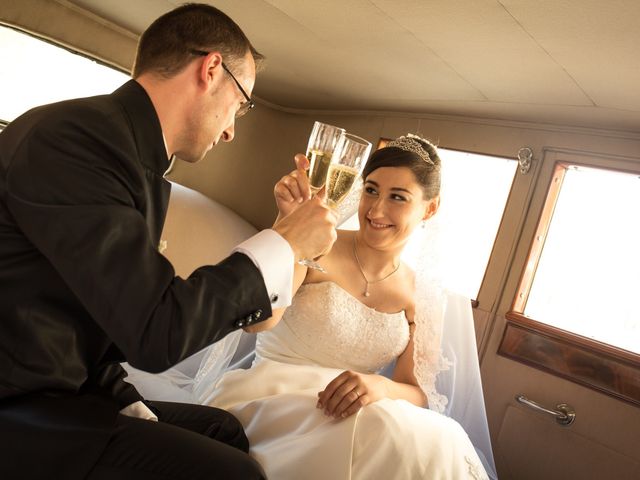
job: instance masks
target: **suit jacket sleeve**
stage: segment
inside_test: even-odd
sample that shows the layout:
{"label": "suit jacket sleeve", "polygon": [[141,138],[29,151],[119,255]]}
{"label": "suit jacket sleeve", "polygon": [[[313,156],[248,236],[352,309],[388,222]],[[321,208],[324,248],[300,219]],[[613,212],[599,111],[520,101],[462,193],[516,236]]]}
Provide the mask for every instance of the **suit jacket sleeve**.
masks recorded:
{"label": "suit jacket sleeve", "polygon": [[132,133],[117,107],[107,113],[73,105],[37,123],[39,128],[27,129],[15,139],[9,163],[4,160],[6,185],[5,198],[6,204],[18,227],[40,253],[46,257],[99,326],[114,343],[132,366],[151,372],[160,372],[238,328],[238,321],[261,310],[263,319],[271,315],[270,303],[261,274],[251,260],[242,254],[234,254],[217,265],[201,267],[186,279],[176,278],[172,265],[157,251],[157,243],[151,237],[145,215],[153,202],[147,188],[150,181],[164,181],[140,162]]}

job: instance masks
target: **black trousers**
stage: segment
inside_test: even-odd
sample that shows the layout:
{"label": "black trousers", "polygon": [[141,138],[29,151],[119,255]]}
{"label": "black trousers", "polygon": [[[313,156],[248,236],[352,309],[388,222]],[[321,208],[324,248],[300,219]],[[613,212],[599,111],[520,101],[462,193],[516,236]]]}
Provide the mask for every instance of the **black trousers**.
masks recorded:
{"label": "black trousers", "polygon": [[160,420],[156,422],[119,415],[116,429],[103,454],[86,480],[104,480],[109,479],[128,480],[187,479],[191,480],[208,479],[266,479],[260,465],[248,455],[249,445],[241,424],[230,413],[216,408],[197,405],[163,402],[154,402],[150,405]]}

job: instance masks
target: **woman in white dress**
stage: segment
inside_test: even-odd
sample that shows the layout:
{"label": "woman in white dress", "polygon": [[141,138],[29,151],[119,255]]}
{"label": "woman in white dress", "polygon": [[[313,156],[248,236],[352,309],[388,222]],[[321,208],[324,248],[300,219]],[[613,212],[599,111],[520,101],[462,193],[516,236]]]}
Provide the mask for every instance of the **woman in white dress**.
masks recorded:
{"label": "woman in white dress", "polygon": [[[445,298],[432,281],[421,284],[412,270],[399,258],[414,228],[428,221],[439,210],[440,160],[433,144],[411,135],[396,139],[372,155],[363,172],[363,189],[358,211],[360,230],[339,232],[334,248],[318,261],[328,274],[297,265],[294,282],[295,297],[291,306],[258,326],[274,328],[257,334],[256,358],[250,370],[231,370],[221,377],[206,400],[209,404],[230,411],[242,422],[251,444],[251,452],[271,479],[482,479],[488,476],[464,429],[457,422],[439,412],[444,412],[447,399],[436,390],[436,374],[446,367],[440,348]],[[277,183],[275,193],[280,215],[287,215],[309,196],[309,186],[303,165],[307,160],[297,157],[299,168]],[[391,376],[380,375],[379,370],[395,361]],[[415,295],[417,283],[421,295]]]}

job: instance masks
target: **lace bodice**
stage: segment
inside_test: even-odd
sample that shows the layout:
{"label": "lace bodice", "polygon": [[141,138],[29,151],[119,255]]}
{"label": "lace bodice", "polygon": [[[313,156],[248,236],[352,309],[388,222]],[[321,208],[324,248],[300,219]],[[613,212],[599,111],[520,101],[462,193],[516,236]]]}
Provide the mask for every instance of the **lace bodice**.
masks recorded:
{"label": "lace bodice", "polygon": [[335,283],[327,282],[308,284],[301,286],[292,303],[278,325],[273,329],[259,334],[257,339],[256,354],[258,358],[262,357],[274,360],[300,364],[314,364],[331,368],[350,369],[365,373],[370,373],[378,371],[402,353],[406,348],[409,338],[409,326],[404,312],[390,314],[379,312],[363,304]]}

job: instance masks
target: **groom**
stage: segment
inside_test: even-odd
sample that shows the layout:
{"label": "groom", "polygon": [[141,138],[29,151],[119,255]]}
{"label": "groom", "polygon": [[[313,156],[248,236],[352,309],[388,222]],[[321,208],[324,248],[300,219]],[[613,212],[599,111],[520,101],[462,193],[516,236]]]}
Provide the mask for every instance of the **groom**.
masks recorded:
{"label": "groom", "polygon": [[294,259],[315,257],[329,250],[335,238],[335,219],[319,199],[311,200],[273,226],[240,245],[235,253],[217,265],[200,267],[186,280],[176,277],[172,265],[157,252],[171,187],[163,177],[173,154],[189,162],[198,162],[216,142],[233,140],[235,119],[250,110],[257,61],[262,59],[234,21],[209,5],[187,4],[160,17],[141,35],[132,79],[112,94],[39,107],[20,116],[0,134],[0,445],[0,478],[116,478],[120,479],[185,478],[264,478],[260,468],[246,453],[249,444],[237,420],[225,412],[202,406],[161,403],[147,404],[125,378],[120,361],[151,372],[160,372],[233,331],[271,317],[272,308],[287,306],[291,296]]}

